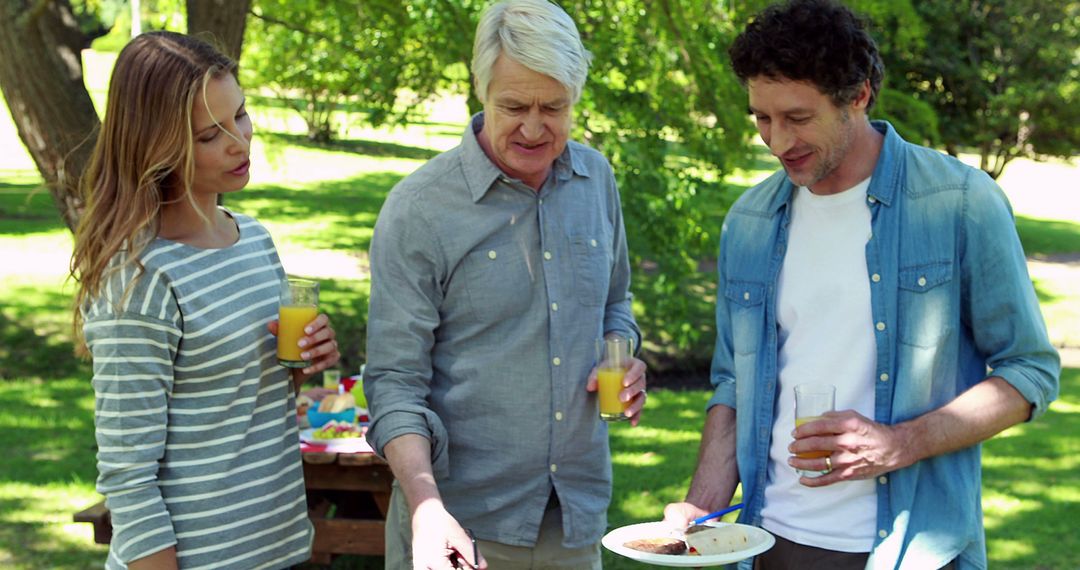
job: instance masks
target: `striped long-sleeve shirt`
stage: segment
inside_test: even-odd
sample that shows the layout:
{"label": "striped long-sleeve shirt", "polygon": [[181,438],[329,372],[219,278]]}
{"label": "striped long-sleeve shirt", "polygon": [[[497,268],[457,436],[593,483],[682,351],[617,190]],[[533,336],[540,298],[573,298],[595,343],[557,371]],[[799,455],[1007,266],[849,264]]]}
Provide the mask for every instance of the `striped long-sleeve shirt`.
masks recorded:
{"label": "striped long-sleeve shirt", "polygon": [[269,233],[254,219],[234,213],[241,239],[228,248],[205,250],[157,238],[140,257],[145,271],[124,295],[136,272],[132,263],[111,276],[100,297],[84,308],[86,340],[93,356],[99,476],[97,486],[111,512],[114,534],[105,568],[125,568],[127,563],[175,544],[181,568],[282,568],[307,560],[313,533],[307,517],[294,402],[288,372],[277,364],[274,339],[266,324],[277,316],[279,284],[285,276]]}

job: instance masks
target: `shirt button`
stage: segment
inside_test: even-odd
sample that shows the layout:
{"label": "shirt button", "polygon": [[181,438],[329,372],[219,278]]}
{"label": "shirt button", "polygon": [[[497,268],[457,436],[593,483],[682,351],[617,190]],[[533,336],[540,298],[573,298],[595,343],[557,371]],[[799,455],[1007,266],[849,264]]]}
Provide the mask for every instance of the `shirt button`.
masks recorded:
{"label": "shirt button", "polygon": [[921,287],[925,286],[927,282],[925,277],[920,277],[917,282],[920,287]]}
{"label": "shirt button", "polygon": [[[551,464],[550,466],[550,470],[553,474],[554,473],[557,471],[557,465],[555,464]],[[883,532],[885,531],[880,531]]]}
{"label": "shirt button", "polygon": [[889,380],[889,375],[886,373],[882,373],[879,377],[880,381],[884,382]]}
{"label": "shirt button", "polygon": [[559,357],[555,357],[552,362],[555,366],[559,366],[561,364],[561,360]]}
{"label": "shirt button", "polygon": [[876,325],[876,329],[879,331],[883,331],[887,328],[886,327],[885,323],[879,321]]}
{"label": "shirt button", "polygon": [[538,201],[539,205],[543,205],[543,199],[539,199]]}
{"label": "shirt button", "polygon": [[876,283],[879,282],[880,282],[881,278],[879,274],[876,273],[871,276],[871,280]]}
{"label": "shirt button", "polygon": [[882,538],[885,538],[887,535],[888,534],[886,530],[882,529],[878,531],[878,536]]}
{"label": "shirt button", "polygon": [[748,292],[744,292],[743,298],[745,299],[743,300],[749,300],[750,298],[750,293]]}
{"label": "shirt button", "polygon": [[872,204],[877,202],[875,201],[877,201],[875,197],[871,196],[868,197],[868,202]]}
{"label": "shirt button", "polygon": [[551,305],[552,311],[558,311],[558,304],[556,303],[552,303]]}
{"label": "shirt button", "polygon": [[493,260],[496,259],[497,255],[497,252],[493,250],[490,250],[488,253],[488,257]]}
{"label": "shirt button", "polygon": [[545,260],[549,260],[552,259],[552,255],[549,251],[545,251],[543,255]]}
{"label": "shirt button", "polygon": [[878,482],[883,485],[885,485],[887,482],[887,477],[885,476],[881,476],[878,478]]}
{"label": "shirt button", "polygon": [[563,417],[563,413],[561,412],[557,412],[556,411],[555,416],[556,421],[562,421]]}
{"label": "shirt button", "polygon": [[598,243],[595,239],[591,239],[593,240],[590,240],[590,245],[593,247],[597,247]]}

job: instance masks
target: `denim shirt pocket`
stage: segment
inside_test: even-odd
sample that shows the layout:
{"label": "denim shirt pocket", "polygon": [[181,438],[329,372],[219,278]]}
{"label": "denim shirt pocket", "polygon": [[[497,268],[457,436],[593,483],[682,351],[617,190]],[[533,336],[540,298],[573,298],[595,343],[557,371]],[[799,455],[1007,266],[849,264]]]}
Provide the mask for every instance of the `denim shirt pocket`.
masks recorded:
{"label": "denim shirt pocket", "polygon": [[610,283],[612,268],[612,256],[610,240],[600,235],[592,235],[584,233],[570,234],[570,242],[575,284],[576,285],[575,296],[582,305],[592,307],[600,306],[605,304]]}
{"label": "denim shirt pocket", "polygon": [[482,247],[466,255],[462,263],[465,279],[465,286],[473,313],[482,321],[492,321],[521,315],[528,310],[530,303],[527,284],[532,278],[524,255],[511,244],[502,246]]}
{"label": "denim shirt pocket", "polygon": [[733,346],[736,354],[751,354],[757,352],[759,342],[761,338],[762,327],[764,318],[765,285],[760,282],[737,280],[729,280],[726,285],[724,293],[728,304]]}
{"label": "denim shirt pocket", "polygon": [[951,333],[956,311],[952,286],[954,269],[952,260],[918,264],[900,268],[898,274],[898,292],[899,340],[905,344],[921,347],[931,347],[937,345],[941,338]]}

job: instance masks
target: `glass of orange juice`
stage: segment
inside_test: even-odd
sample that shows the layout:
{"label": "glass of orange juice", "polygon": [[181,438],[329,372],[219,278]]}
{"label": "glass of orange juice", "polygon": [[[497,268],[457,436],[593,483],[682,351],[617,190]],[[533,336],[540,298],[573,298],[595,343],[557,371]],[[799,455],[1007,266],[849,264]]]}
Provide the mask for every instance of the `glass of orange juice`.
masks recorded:
{"label": "glass of orange juice", "polygon": [[289,368],[303,368],[310,365],[311,361],[301,359],[302,350],[298,345],[299,340],[305,336],[304,327],[314,320],[318,313],[318,283],[314,281],[290,277],[282,283],[279,302],[279,315],[277,353],[279,364]]}
{"label": "glass of orange juice", "polygon": [[[819,419],[826,412],[834,410],[835,402],[835,386],[828,384],[800,384],[795,386],[795,428],[807,423]],[[830,457],[831,452],[824,450],[798,453],[797,457],[806,459]],[[801,475],[809,477],[819,477],[827,472],[796,470]]]}
{"label": "glass of orange juice", "polygon": [[633,352],[632,342],[628,339],[620,337],[601,338],[596,341],[598,380],[599,416],[603,421],[618,421],[630,419],[623,413],[629,403],[619,401],[619,394],[623,387],[623,378],[630,365]]}

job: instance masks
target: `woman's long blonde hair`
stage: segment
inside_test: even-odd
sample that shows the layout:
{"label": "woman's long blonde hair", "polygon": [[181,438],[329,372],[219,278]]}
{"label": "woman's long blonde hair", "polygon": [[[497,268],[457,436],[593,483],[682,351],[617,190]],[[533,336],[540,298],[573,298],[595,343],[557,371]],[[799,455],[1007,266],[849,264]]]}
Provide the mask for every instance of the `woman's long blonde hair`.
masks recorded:
{"label": "woman's long blonde hair", "polygon": [[[75,244],[70,266],[70,274],[78,283],[74,304],[73,324],[79,352],[85,354],[82,337],[82,311],[86,303],[98,297],[108,277],[128,264],[135,264],[137,277],[144,271],[138,257],[158,233],[160,210],[169,193],[191,199],[190,186],[194,171],[192,121],[193,104],[211,79],[230,73],[236,76],[236,63],[202,40],[181,34],[160,31],[142,34],[129,42],[120,53],[111,76],[106,111],[93,152],[80,184],[86,206],[75,234]],[[120,251],[126,252],[123,264],[109,264]]]}

